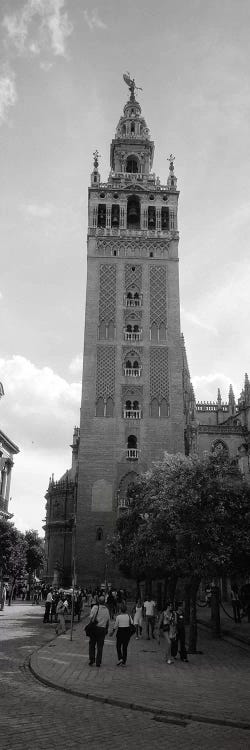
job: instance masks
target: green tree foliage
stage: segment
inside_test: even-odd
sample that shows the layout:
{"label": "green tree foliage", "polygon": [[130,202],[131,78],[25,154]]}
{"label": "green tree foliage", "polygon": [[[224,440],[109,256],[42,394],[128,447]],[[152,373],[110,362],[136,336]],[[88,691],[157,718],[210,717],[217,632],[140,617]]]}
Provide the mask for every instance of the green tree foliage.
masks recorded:
{"label": "green tree foliage", "polygon": [[129,510],[121,514],[117,521],[116,532],[108,545],[108,551],[116,560],[125,574],[130,573],[131,577],[139,579],[154,579],[158,577],[176,581],[180,577],[186,581],[191,603],[190,641],[189,646],[190,651],[196,651],[197,630],[196,619],[196,597],[201,579],[213,580],[222,575],[236,575],[239,571],[242,573],[250,570],[250,488],[244,482],[237,468],[231,464],[225,456],[208,455],[201,458],[166,454],[163,461],[154,464],[152,470],[141,476],[128,492]]}
{"label": "green tree foliage", "polygon": [[35,571],[39,571],[44,566],[45,560],[44,542],[38,535],[37,531],[33,530],[29,530],[25,532],[24,538],[26,543],[26,568],[28,573],[32,575]]}

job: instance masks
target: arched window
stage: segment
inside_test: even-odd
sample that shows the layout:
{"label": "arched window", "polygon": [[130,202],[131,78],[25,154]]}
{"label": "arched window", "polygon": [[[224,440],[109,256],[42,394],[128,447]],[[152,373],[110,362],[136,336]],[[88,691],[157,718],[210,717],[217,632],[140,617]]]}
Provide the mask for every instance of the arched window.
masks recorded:
{"label": "arched window", "polygon": [[133,400],[133,409],[134,411],[138,411],[139,409],[139,403],[136,399],[134,402]]}
{"label": "arched window", "polygon": [[151,402],[151,417],[156,418],[160,417],[159,416],[159,407],[158,400],[155,398],[153,398]]}
{"label": "arched window", "polygon": [[157,342],[158,340],[158,327],[156,323],[153,323],[151,327],[151,339],[153,342]]}
{"label": "arched window", "polygon": [[104,204],[99,204],[98,207],[98,227],[103,228],[105,228],[106,224],[106,205]]}
{"label": "arched window", "polygon": [[148,225],[149,229],[155,229],[156,225],[156,211],[154,206],[149,206],[148,209]]}
{"label": "arched window", "polygon": [[133,332],[135,332],[135,333],[139,332],[139,327],[136,323],[133,327]]}
{"label": "arched window", "polygon": [[168,405],[166,399],[162,399],[160,406],[160,416],[161,418],[165,418],[168,417]]}
{"label": "arched window", "polygon": [[137,301],[139,301],[139,293],[137,292],[135,292],[134,296],[134,300]]}
{"label": "arched window", "polygon": [[133,296],[131,292],[128,292],[127,297],[128,300],[132,300],[133,298]]}
{"label": "arched window", "polygon": [[99,338],[102,339],[106,339],[106,324],[103,320],[100,324],[99,329]]}
{"label": "arched window", "polygon": [[138,168],[138,160],[135,158],[137,157],[129,157],[127,158],[126,167],[126,172],[129,173],[138,173],[139,169]]}
{"label": "arched window", "polygon": [[140,228],[140,202],[138,197],[136,196],[131,196],[128,198],[127,207],[127,224],[128,228]]}
{"label": "arched window", "polygon": [[99,417],[104,417],[104,399],[101,397],[97,400],[96,405],[96,416]]}
{"label": "arched window", "polygon": [[132,401],[128,400],[126,402],[126,410],[131,410],[131,402]]}
{"label": "arched window", "polygon": [[96,530],[96,541],[101,541],[103,538],[103,529],[102,527],[98,527]]}
{"label": "arched window", "polygon": [[130,333],[131,331],[132,333],[132,326],[131,324],[127,324],[126,329],[126,331]]}
{"label": "arched window", "polygon": [[162,229],[167,230],[169,229],[169,208],[167,207],[162,207],[161,212],[161,223]]}
{"label": "arched window", "polygon": [[159,340],[161,341],[165,341],[166,339],[166,329],[165,324],[161,323],[159,329]]}
{"label": "arched window", "polygon": [[133,121],[131,124],[131,134],[133,135],[135,132],[135,124]]}
{"label": "arched window", "polygon": [[109,340],[113,340],[114,338],[115,329],[113,321],[110,321],[108,327],[108,338]]}
{"label": "arched window", "polygon": [[125,364],[126,369],[131,369],[132,367],[131,361],[129,360],[127,360]]}
{"label": "arched window", "polygon": [[128,449],[136,449],[137,447],[137,437],[133,435],[129,435],[131,436],[128,436],[127,445]]}
{"label": "arched window", "polygon": [[116,205],[112,205],[111,218],[111,223],[112,227],[119,227],[120,210],[119,205],[115,204]]}
{"label": "arched window", "polygon": [[110,396],[107,400],[106,405],[106,417],[113,417],[113,413],[114,407],[113,400]]}
{"label": "arched window", "polygon": [[125,135],[126,135],[126,124],[123,124],[122,129],[122,134]]}
{"label": "arched window", "polygon": [[139,364],[137,360],[134,360],[133,364],[133,368],[135,369],[139,369]]}

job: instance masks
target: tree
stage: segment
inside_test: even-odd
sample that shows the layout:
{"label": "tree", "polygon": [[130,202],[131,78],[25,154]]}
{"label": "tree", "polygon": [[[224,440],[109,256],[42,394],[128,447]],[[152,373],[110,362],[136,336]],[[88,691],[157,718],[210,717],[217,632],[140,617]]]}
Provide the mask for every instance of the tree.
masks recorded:
{"label": "tree", "polygon": [[39,537],[36,530],[29,530],[25,532],[24,538],[26,545],[26,569],[28,573],[29,577],[29,589],[31,586],[32,578],[35,571],[39,571],[39,569],[43,568],[45,563],[45,557],[44,544],[43,540]]}
{"label": "tree", "polygon": [[222,575],[235,574],[243,564],[245,571],[250,569],[250,487],[244,483],[238,470],[225,456],[207,455],[202,458],[165,454],[164,460],[153,465],[151,471],[141,476],[129,492],[130,509],[118,519],[115,538],[109,543],[109,548],[123,570],[129,569],[132,577],[136,575],[166,578],[173,583],[180,577],[186,581],[186,587],[190,597],[190,614],[189,651],[195,653],[197,646],[196,598],[201,579],[217,580]]}

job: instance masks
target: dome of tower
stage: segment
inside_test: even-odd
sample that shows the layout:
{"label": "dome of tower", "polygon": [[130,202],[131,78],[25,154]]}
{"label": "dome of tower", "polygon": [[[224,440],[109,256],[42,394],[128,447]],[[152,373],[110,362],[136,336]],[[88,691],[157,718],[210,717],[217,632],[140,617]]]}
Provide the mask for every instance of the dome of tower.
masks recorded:
{"label": "dome of tower", "polygon": [[115,138],[128,138],[135,137],[141,139],[149,139],[150,135],[145,119],[141,114],[141,108],[139,103],[134,99],[131,96],[130,99],[124,106],[123,114],[120,118],[116,131]]}

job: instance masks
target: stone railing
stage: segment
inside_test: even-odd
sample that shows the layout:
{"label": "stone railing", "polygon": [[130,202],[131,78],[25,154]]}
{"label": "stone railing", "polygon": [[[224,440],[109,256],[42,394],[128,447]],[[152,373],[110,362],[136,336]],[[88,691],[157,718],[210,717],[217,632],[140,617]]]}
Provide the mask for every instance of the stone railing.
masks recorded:
{"label": "stone railing", "polygon": [[138,449],[134,448],[128,448],[127,451],[127,459],[132,460],[138,460],[138,457],[139,453]]}
{"label": "stone railing", "polygon": [[140,341],[141,339],[141,331],[135,332],[131,332],[125,331],[124,334],[125,341]]}
{"label": "stone railing", "polygon": [[123,412],[123,417],[126,419],[141,419],[141,410],[130,410],[124,409]]}
{"label": "stone railing", "polygon": [[139,368],[125,368],[124,370],[124,374],[125,376],[134,377],[140,377],[141,373],[141,367]]}

